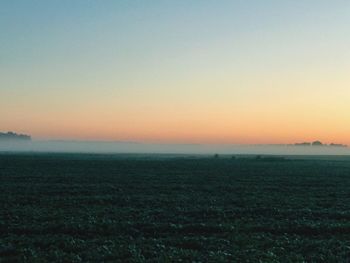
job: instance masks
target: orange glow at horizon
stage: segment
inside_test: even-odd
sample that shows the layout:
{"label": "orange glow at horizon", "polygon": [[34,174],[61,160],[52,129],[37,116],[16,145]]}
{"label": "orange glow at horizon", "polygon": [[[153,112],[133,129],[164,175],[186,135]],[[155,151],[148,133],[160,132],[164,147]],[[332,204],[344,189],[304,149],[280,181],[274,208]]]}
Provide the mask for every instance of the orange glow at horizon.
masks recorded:
{"label": "orange glow at horizon", "polygon": [[14,130],[31,134],[36,139],[63,139],[86,140],[112,140],[161,143],[202,143],[225,144],[286,144],[307,141],[320,140],[326,143],[344,143],[349,144],[350,127],[344,127],[344,120],[346,116],[332,116],[332,112],[321,112],[321,116],[300,112],[288,115],[284,112],[278,113],[278,109],[270,109],[262,112],[258,110],[245,112],[241,111],[220,113],[204,112],[196,114],[172,115],[168,112],[156,115],[150,113],[143,115],[139,112],[131,112],[128,116],[114,114],[108,115],[88,113],[82,116],[73,114],[51,118],[45,118],[45,116],[37,116],[33,122],[30,118],[19,125],[13,122],[3,123],[4,126],[10,127]]}

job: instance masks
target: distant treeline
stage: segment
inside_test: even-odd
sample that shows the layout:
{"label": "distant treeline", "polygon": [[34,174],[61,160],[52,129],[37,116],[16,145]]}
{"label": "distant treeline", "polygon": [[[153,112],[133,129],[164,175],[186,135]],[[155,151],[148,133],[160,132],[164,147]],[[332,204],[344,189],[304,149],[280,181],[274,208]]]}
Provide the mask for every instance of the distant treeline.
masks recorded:
{"label": "distant treeline", "polygon": [[296,146],[325,146],[342,147],[347,147],[347,145],[341,144],[332,143],[330,144],[323,144],[323,143],[319,141],[315,141],[313,142],[307,142],[299,143],[295,143]]}
{"label": "distant treeline", "polygon": [[9,132],[5,133],[0,132],[0,141],[3,140],[1,141],[8,140],[14,140],[27,141],[31,140],[31,136],[22,134],[17,134],[13,132]]}

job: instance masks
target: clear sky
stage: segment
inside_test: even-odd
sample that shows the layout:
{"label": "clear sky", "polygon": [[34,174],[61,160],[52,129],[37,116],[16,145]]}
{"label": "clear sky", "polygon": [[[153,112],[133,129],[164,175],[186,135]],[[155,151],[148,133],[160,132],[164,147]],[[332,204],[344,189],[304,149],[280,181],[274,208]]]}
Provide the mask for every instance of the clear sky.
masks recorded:
{"label": "clear sky", "polygon": [[38,139],[124,140],[131,141],[189,143],[289,143],[317,139],[327,142],[350,143],[350,0],[309,0],[305,1],[285,0],[152,0],[99,1],[79,0],[2,0],[0,4],[0,131],[11,130],[29,134]]}

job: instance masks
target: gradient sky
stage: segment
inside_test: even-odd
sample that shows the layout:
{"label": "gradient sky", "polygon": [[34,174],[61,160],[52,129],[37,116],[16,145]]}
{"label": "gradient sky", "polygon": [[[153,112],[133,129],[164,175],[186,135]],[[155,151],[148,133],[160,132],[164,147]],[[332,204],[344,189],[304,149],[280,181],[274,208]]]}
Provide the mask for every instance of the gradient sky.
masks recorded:
{"label": "gradient sky", "polygon": [[196,0],[111,1],[65,0],[2,0],[0,4],[0,131],[10,130],[29,134],[38,139],[124,140],[131,141],[189,143],[288,143],[318,139],[327,142],[350,143],[350,0],[310,0],[306,1],[284,0]]}

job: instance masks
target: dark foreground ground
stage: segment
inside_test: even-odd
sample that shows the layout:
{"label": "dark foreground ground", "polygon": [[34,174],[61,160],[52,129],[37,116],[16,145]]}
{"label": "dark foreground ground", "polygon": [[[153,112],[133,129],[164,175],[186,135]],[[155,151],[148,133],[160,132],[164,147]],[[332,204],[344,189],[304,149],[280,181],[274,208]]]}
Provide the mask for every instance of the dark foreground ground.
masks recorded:
{"label": "dark foreground ground", "polygon": [[132,158],[95,155],[0,155],[0,262],[179,262],[347,262],[350,258],[350,162],[345,159],[320,160],[246,159],[200,158],[194,159],[182,158]]}

